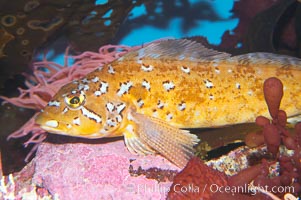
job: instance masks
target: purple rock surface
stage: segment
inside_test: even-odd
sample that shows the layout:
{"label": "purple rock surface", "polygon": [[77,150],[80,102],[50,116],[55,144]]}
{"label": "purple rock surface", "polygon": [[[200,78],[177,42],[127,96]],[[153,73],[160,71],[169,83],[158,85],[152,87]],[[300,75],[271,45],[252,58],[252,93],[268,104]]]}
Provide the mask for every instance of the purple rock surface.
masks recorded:
{"label": "purple rock surface", "polygon": [[[73,143],[55,144],[46,142],[41,144],[33,161],[35,165],[35,170],[33,178],[33,183],[46,189],[53,195],[58,196],[60,200],[76,200],[87,199],[91,200],[110,199],[165,199],[171,184],[170,179],[163,177],[164,182],[158,182],[158,176],[162,181],[162,176],[166,176],[166,174],[175,174],[180,169],[161,156],[157,155],[140,156],[134,155],[128,152],[124,144],[123,140],[116,141],[99,144]],[[132,172],[144,172],[144,174],[136,174]],[[152,177],[153,179],[147,178]]]}

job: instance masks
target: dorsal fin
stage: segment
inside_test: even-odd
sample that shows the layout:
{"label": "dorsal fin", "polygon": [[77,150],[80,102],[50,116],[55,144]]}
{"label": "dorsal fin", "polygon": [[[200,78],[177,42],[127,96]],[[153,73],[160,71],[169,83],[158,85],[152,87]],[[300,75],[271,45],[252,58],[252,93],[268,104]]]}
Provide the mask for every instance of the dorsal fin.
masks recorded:
{"label": "dorsal fin", "polygon": [[295,57],[284,55],[269,53],[259,52],[255,52],[257,53],[249,53],[241,55],[235,56],[228,59],[235,62],[256,65],[264,65],[262,66],[270,65],[282,67],[295,67],[300,69],[301,67],[301,59]]}
{"label": "dorsal fin", "polygon": [[155,59],[180,60],[203,61],[210,61],[216,59],[225,59],[230,57],[231,55],[227,53],[219,52],[215,50],[207,48],[200,43],[194,41],[183,39],[176,39],[174,40],[166,40],[152,43],[138,50],[127,53],[121,60],[130,60],[134,58],[138,60],[141,59]]}
{"label": "dorsal fin", "polygon": [[177,60],[202,61],[225,60],[232,61],[245,64],[249,63],[255,65],[273,65],[281,67],[294,67],[301,68],[301,59],[285,55],[281,55],[270,53],[259,52],[253,53],[249,53],[241,55],[231,57],[231,54],[210,49],[199,43],[195,41],[184,39],[172,39],[170,40],[165,40],[152,43],[142,48],[128,53],[118,60],[129,60],[154,59]]}

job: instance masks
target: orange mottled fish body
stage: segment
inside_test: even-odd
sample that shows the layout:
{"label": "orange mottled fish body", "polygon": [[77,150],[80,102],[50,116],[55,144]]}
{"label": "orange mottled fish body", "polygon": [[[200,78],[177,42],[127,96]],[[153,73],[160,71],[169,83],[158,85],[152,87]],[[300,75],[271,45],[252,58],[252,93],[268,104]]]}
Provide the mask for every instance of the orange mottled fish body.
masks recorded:
{"label": "orange mottled fish body", "polygon": [[[126,144],[129,150],[141,154],[149,154],[158,152],[174,162],[179,166],[184,166],[191,155],[192,147],[198,140],[195,136],[179,128],[215,127],[240,123],[253,122],[258,115],[269,116],[262,89],[264,80],[270,77],[276,77],[281,80],[284,86],[284,94],[281,104],[281,109],[285,110],[289,116],[297,116],[301,114],[301,61],[296,58],[266,53],[253,53],[232,57],[228,54],[208,49],[200,44],[186,40],[169,40],[158,43],[154,43],[137,51],[131,52],[117,60],[96,70],[80,80],[74,81],[62,87],[49,103],[37,120],[41,127],[50,132],[74,136],[91,138],[112,137],[124,135]],[[169,149],[160,149],[161,145],[166,145],[166,139],[175,138],[173,151],[178,148],[179,154],[183,153],[183,158],[173,158]]]}

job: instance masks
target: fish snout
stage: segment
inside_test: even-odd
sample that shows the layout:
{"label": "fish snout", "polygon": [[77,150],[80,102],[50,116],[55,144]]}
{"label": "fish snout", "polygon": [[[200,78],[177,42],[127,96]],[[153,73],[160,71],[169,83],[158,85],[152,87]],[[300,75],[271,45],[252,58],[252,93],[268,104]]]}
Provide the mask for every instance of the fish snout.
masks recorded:
{"label": "fish snout", "polygon": [[50,116],[45,113],[41,112],[35,118],[35,123],[39,125],[40,125],[41,128],[49,132],[56,133],[62,131],[64,131],[63,125],[63,124]]}
{"label": "fish snout", "polygon": [[48,114],[42,112],[38,114],[35,119],[35,123],[41,126],[48,126],[53,128],[57,128],[59,124],[59,122],[57,120],[53,119],[52,119],[48,116],[46,115]]}

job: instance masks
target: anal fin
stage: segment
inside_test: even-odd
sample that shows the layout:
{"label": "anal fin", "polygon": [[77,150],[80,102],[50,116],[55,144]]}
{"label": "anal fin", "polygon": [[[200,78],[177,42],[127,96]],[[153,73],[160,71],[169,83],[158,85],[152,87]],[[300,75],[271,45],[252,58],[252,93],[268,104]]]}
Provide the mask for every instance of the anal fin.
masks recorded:
{"label": "anal fin", "polygon": [[196,135],[189,133],[189,131],[179,129],[170,125],[166,122],[160,119],[133,112],[131,114],[135,123],[137,124],[137,132],[141,141],[145,143],[165,157],[181,168],[184,168],[190,158],[194,155],[194,151],[193,146],[199,142],[199,140]]}

